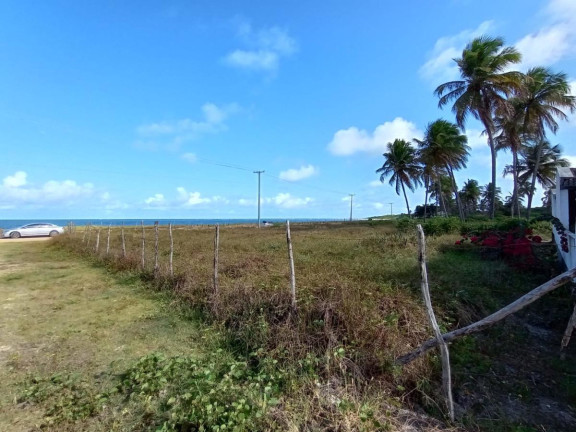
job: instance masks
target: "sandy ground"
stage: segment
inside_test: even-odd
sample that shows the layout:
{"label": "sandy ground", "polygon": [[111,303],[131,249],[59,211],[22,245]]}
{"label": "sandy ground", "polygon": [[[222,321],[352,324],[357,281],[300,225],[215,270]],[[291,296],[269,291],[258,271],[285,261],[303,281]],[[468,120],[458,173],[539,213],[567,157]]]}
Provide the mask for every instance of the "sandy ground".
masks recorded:
{"label": "sandy ground", "polygon": [[0,245],[3,245],[11,243],[26,242],[43,241],[47,241],[51,239],[51,237],[22,237],[20,238],[15,239],[9,238],[4,238],[0,239]]}

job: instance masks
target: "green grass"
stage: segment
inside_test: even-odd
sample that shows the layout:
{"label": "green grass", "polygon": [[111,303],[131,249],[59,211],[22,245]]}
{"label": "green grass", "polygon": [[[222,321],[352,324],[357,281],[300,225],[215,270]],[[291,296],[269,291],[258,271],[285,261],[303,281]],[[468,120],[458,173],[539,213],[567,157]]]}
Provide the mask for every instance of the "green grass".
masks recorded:
{"label": "green grass", "polygon": [[[165,226],[160,229],[160,270],[154,274],[153,229],[146,227],[146,266],[141,269],[141,228],[126,228],[127,258],[120,255],[120,229],[112,229],[111,252],[105,255],[106,231],[101,232],[100,251],[94,251],[94,231],[88,244],[79,232],[74,236],[60,236],[52,247],[35,257],[50,269],[51,280],[48,284],[35,267],[23,273],[30,292],[48,290],[55,284],[77,284],[94,296],[87,307],[82,296],[70,296],[44,309],[44,313],[67,317],[79,315],[87,319],[87,328],[78,334],[56,319],[48,337],[72,341],[69,352],[82,352],[82,339],[88,331],[104,347],[121,334],[130,334],[130,354],[104,368],[85,361],[75,369],[67,367],[64,357],[26,385],[32,406],[46,404],[33,398],[56,385],[66,397],[59,405],[86,405],[79,415],[68,409],[54,415],[62,425],[68,416],[86,416],[74,421],[95,429],[129,424],[139,430],[159,428],[194,430],[200,425],[221,426],[224,419],[239,430],[396,430],[413,419],[399,417],[399,409],[417,404],[442,418],[439,362],[434,352],[401,369],[394,365],[395,358],[432,336],[421,298],[417,245],[414,231],[398,232],[391,221],[366,222],[292,225],[292,235],[296,271],[297,313],[291,309],[288,256],[284,228],[220,227],[219,296],[213,294],[213,227],[177,227],[174,232],[174,277],[168,275],[168,234]],[[483,261],[477,246],[453,244],[460,237],[457,229],[454,233],[428,236],[428,264],[431,294],[440,326],[445,330],[460,327],[490,313],[548,279],[546,274],[516,271],[502,261]],[[486,375],[500,370],[500,351],[488,348],[484,342],[521,334],[497,329],[487,332],[485,339],[467,338],[452,345],[456,377]],[[519,379],[506,387],[530,400],[533,392]],[[182,328],[189,328],[191,352],[178,351],[187,343],[178,342]],[[428,417],[421,426],[422,430],[449,429]],[[91,292],[81,276],[90,274],[101,281]],[[152,309],[139,313],[133,310],[142,300]],[[84,263],[70,257],[70,250],[88,257]],[[223,409],[216,415],[202,407],[216,404]],[[106,370],[101,383],[95,386],[92,376]],[[229,376],[232,366],[242,369],[239,377]],[[562,396],[569,395],[573,386],[568,381]],[[185,392],[190,385],[203,389],[196,393]],[[468,384],[456,379],[457,391]],[[262,387],[249,387],[254,382],[268,382]],[[16,262],[26,257],[15,250]],[[198,376],[200,370],[210,371],[200,380]],[[479,430],[491,430],[477,423],[472,423]],[[20,283],[15,279],[2,282],[8,285]],[[524,336],[514,343],[525,343]],[[219,386],[226,379],[230,386]]]}

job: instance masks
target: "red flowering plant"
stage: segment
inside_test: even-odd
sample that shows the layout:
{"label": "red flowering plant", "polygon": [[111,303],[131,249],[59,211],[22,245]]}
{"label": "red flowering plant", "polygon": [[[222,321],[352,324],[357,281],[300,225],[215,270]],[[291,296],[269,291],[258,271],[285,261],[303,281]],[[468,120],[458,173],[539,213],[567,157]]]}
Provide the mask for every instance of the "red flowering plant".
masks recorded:
{"label": "red flowering plant", "polygon": [[461,239],[455,242],[456,245],[461,245],[467,242],[476,245],[481,246],[485,252],[490,251],[495,252],[485,255],[496,256],[502,256],[510,260],[514,264],[521,267],[532,265],[537,261],[532,249],[532,243],[541,243],[543,239],[539,236],[534,234],[531,228],[516,227],[507,231],[490,230],[486,230],[480,233],[472,233],[468,235],[464,235]]}

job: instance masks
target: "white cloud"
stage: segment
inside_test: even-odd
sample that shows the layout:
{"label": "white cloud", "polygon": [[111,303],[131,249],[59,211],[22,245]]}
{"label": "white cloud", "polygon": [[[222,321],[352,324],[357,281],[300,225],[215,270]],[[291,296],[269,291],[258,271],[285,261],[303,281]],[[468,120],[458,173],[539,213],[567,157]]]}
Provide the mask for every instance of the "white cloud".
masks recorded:
{"label": "white cloud", "polygon": [[180,202],[182,202],[184,206],[192,206],[206,203],[210,203],[212,200],[209,198],[202,198],[200,192],[187,192],[184,187],[178,187],[177,190],[179,197]]}
{"label": "white cloud", "polygon": [[568,160],[570,164],[570,167],[575,168],[576,168],[576,155],[563,155],[562,157]]}
{"label": "white cloud", "polygon": [[[222,106],[218,106],[212,103],[206,103],[201,107],[202,113],[202,119],[198,120],[193,120],[189,118],[145,124],[141,125],[136,128],[136,133],[139,138],[134,145],[137,148],[144,150],[158,150],[159,148],[166,147],[172,149],[177,149],[185,142],[196,139],[205,134],[222,132],[228,129],[225,122],[231,115],[240,111],[239,105],[234,103]],[[162,146],[156,141],[157,139],[164,140],[171,140],[167,146]]]}
{"label": "white cloud", "polygon": [[420,76],[429,81],[434,81],[434,83],[440,83],[456,80],[459,76],[458,68],[453,59],[460,57],[463,49],[470,40],[493,31],[494,26],[492,21],[484,21],[475,29],[470,29],[464,30],[456,35],[442,37],[437,40],[425,64],[420,67],[419,72]]}
{"label": "white cloud", "polygon": [[289,35],[287,31],[277,27],[264,28],[256,30],[249,24],[244,22],[239,26],[238,35],[243,42],[248,47],[245,49],[238,49],[233,51],[224,57],[224,62],[231,66],[250,70],[263,71],[276,71],[279,66],[280,59],[294,54],[298,49],[296,41]]}
{"label": "white cloud", "polygon": [[27,180],[27,173],[23,171],[19,171],[12,175],[8,176],[4,178],[0,187],[0,206],[7,208],[13,208],[19,205],[31,205],[42,206],[48,204],[69,205],[83,199],[91,197],[95,193],[94,186],[90,183],[79,184],[72,180],[65,180],[61,181],[51,180],[41,185],[37,186],[33,184],[29,184]]}
{"label": "white cloud", "polygon": [[358,152],[364,152],[375,155],[385,153],[388,142],[392,142],[396,139],[403,139],[410,141],[415,138],[422,138],[422,132],[417,128],[415,124],[397,116],[393,121],[384,123],[376,127],[373,133],[353,127],[337,131],[328,146],[329,151],[334,155],[343,156],[351,155]]}
{"label": "white cloud", "polygon": [[196,154],[192,153],[186,153],[182,155],[182,159],[183,159],[191,163],[195,163],[197,161],[197,157]]}
{"label": "white cloud", "polygon": [[254,51],[236,50],[226,56],[225,62],[230,65],[242,68],[256,70],[277,70],[279,63],[279,55],[270,51],[262,50]]}
{"label": "white cloud", "polygon": [[574,51],[575,31],[571,26],[562,23],[539,30],[538,32],[527,35],[514,45],[522,55],[522,68],[526,69],[537,66],[553,64]]}
{"label": "white cloud", "polygon": [[[576,112],[573,113],[567,112],[568,120],[568,124],[569,126],[576,127]],[[571,94],[572,96],[576,96],[576,80],[574,80],[569,83],[571,90]]]}
{"label": "white cloud", "polygon": [[242,206],[254,206],[257,204],[257,200],[254,200],[246,199],[243,198],[238,200],[238,204]]}
{"label": "white cloud", "polygon": [[568,56],[576,54],[576,3],[572,0],[551,0],[548,4],[544,11],[545,20],[545,24],[542,28],[535,32],[527,35],[518,41],[515,45],[518,50],[522,53],[522,68],[527,68],[544,65],[551,65]]}
{"label": "white cloud", "polygon": [[162,194],[155,194],[155,195],[146,199],[145,202],[147,205],[152,207],[163,206],[166,204],[164,195]]}
{"label": "white cloud", "polygon": [[15,175],[4,177],[3,183],[4,187],[13,188],[24,186],[27,182],[27,173],[23,171],[19,171],[14,174]]}
{"label": "white cloud", "polygon": [[466,129],[466,135],[468,139],[468,145],[473,149],[478,148],[482,148],[487,147],[487,136],[482,134],[483,130],[471,129]]}
{"label": "white cloud", "polygon": [[371,187],[379,187],[383,186],[383,183],[381,181],[377,180],[372,180],[368,185]]}
{"label": "white cloud", "polygon": [[265,202],[274,204],[282,208],[292,208],[301,207],[306,205],[314,201],[314,199],[309,197],[301,198],[295,197],[288,193],[278,193],[275,197],[271,198],[266,198]]}
{"label": "white cloud", "polygon": [[374,208],[378,210],[383,210],[381,209],[385,208],[385,204],[378,202],[376,202],[372,204]]}
{"label": "white cloud", "polygon": [[285,171],[280,172],[279,177],[280,179],[288,181],[298,181],[312,176],[318,174],[319,170],[311,164],[306,166],[302,166],[297,169],[289,169]]}

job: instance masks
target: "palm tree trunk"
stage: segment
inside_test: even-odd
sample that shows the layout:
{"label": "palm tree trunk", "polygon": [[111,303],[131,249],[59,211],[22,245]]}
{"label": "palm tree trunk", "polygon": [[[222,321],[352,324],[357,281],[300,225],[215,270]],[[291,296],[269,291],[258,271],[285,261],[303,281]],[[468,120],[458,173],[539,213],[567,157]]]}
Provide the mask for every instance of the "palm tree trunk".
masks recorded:
{"label": "palm tree trunk", "polygon": [[411,217],[411,215],[408,201],[407,196],[405,190],[404,183],[401,181],[402,190],[404,195],[407,208],[408,216]]}
{"label": "palm tree trunk", "polygon": [[495,215],[496,193],[496,150],[493,137],[493,124],[491,114],[490,104],[485,95],[481,92],[483,103],[483,110],[479,114],[480,119],[484,126],[488,137],[488,143],[491,153],[491,176],[493,191],[492,195],[490,198],[490,218],[494,219]]}
{"label": "palm tree trunk", "polygon": [[429,178],[427,175],[425,178],[425,186],[424,184],[425,190],[425,195],[424,214],[424,220],[426,220],[427,210],[429,191],[429,182],[430,184]]}
{"label": "palm tree trunk", "polygon": [[448,171],[452,184],[453,191],[454,193],[457,206],[460,220],[463,221],[465,219],[461,201],[459,195],[458,190],[453,171],[452,167],[448,164],[447,165]]}
{"label": "palm tree trunk", "polygon": [[511,216],[514,217],[514,208],[516,209],[517,215],[520,219],[520,209],[518,191],[518,155],[516,149],[512,148],[513,164],[513,195],[512,199],[513,199],[511,212]]}
{"label": "palm tree trunk", "polygon": [[494,219],[495,215],[496,197],[496,151],[491,130],[489,126],[486,129],[487,132],[489,145],[491,153],[491,161],[492,169],[491,173],[493,190],[492,191],[492,195],[490,198],[490,218]]}
{"label": "palm tree trunk", "polygon": [[540,140],[538,146],[537,155],[534,167],[534,170],[532,174],[531,186],[529,192],[527,207],[527,219],[530,219],[531,209],[532,202],[535,191],[535,186],[538,172],[540,164],[541,154],[542,150],[543,140]]}

